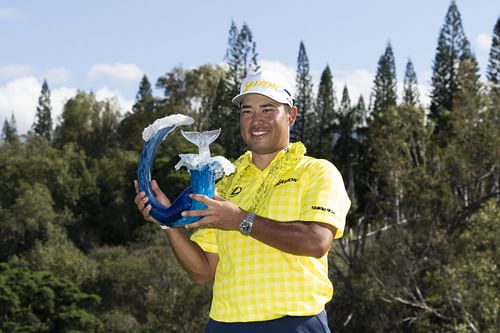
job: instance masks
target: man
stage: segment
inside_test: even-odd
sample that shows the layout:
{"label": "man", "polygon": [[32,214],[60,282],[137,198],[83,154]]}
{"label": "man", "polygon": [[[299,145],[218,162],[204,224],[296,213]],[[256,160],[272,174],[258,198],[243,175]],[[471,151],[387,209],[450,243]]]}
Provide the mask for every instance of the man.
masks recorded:
{"label": "man", "polygon": [[[196,230],[190,238],[184,229],[167,229],[166,233],[177,259],[193,280],[199,283],[214,281],[210,319],[204,332],[329,332],[324,305],[332,298],[333,288],[328,278],[327,255],[335,238],[341,237],[350,203],[340,174],[330,162],[305,156],[305,147],[300,143],[289,144],[290,127],[294,124],[298,110],[294,105],[290,87],[282,77],[270,71],[262,71],[248,75],[242,82],[240,93],[231,101],[239,106],[241,135],[249,150],[237,160],[235,173],[222,179],[217,185],[218,194],[213,200],[205,196],[193,194],[192,199],[203,203],[209,207],[205,210],[184,211],[183,216],[203,216],[200,220],[185,227]],[[142,192],[137,194],[135,202],[146,220],[158,223],[149,214],[151,206],[147,205],[147,196]],[[154,180],[151,186],[160,201],[166,205],[171,204]]]}

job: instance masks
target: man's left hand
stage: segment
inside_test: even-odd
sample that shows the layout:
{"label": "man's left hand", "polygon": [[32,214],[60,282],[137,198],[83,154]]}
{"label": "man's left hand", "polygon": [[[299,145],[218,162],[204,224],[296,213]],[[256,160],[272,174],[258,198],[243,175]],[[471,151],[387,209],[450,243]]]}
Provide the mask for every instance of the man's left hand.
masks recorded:
{"label": "man's left hand", "polygon": [[208,209],[200,210],[191,210],[182,212],[182,215],[186,217],[191,216],[200,216],[203,218],[198,221],[184,226],[188,229],[192,229],[202,227],[207,227],[228,230],[239,230],[239,224],[245,217],[247,213],[233,203],[216,194],[214,195],[214,199],[211,199],[205,195],[191,194],[190,198],[206,205]]}

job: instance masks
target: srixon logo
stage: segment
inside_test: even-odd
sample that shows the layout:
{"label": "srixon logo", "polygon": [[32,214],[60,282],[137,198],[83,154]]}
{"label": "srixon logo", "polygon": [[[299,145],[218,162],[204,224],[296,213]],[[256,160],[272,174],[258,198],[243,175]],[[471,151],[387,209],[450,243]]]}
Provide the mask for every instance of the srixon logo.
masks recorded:
{"label": "srixon logo", "polygon": [[242,191],[242,187],[236,186],[238,187],[236,187],[231,191],[230,196],[233,197],[237,195]]}
{"label": "srixon logo", "polygon": [[296,178],[287,178],[289,179],[280,180],[274,185],[277,186],[291,182],[298,182],[298,179]]}

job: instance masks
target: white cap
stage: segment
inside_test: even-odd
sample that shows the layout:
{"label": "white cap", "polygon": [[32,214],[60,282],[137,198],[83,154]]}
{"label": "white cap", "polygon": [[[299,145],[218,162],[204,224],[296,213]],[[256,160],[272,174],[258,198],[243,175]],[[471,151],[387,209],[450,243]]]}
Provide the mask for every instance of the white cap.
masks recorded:
{"label": "white cap", "polygon": [[279,103],[288,104],[289,106],[293,106],[293,96],[291,88],[287,81],[283,77],[276,73],[268,70],[263,70],[255,73],[248,74],[246,78],[242,82],[240,88],[240,93],[231,100],[233,104],[239,105],[244,96],[250,94],[260,94],[268,97]]}

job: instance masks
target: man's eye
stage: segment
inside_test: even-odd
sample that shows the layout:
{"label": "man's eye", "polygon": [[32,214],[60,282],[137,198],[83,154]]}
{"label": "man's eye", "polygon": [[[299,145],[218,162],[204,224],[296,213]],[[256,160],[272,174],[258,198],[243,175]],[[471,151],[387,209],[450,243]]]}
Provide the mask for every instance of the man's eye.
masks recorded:
{"label": "man's eye", "polygon": [[275,110],[271,107],[267,107],[263,109],[263,112],[267,113],[272,112]]}
{"label": "man's eye", "polygon": [[247,110],[243,109],[245,110],[240,110],[240,113],[243,115],[247,116],[252,114],[253,112],[251,110],[245,109]]}

